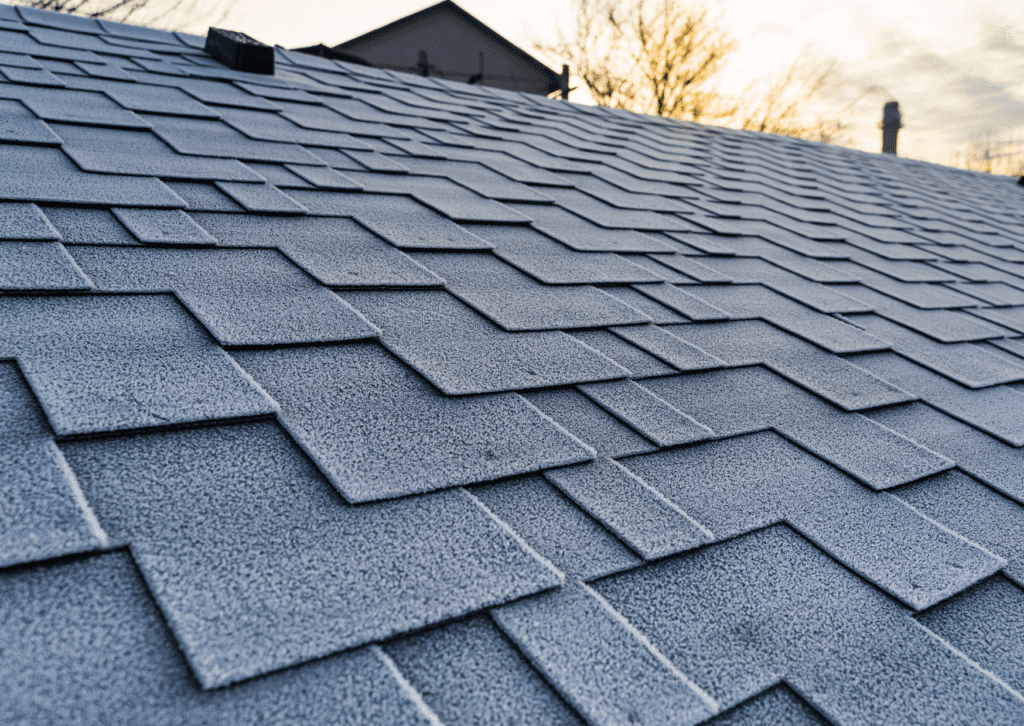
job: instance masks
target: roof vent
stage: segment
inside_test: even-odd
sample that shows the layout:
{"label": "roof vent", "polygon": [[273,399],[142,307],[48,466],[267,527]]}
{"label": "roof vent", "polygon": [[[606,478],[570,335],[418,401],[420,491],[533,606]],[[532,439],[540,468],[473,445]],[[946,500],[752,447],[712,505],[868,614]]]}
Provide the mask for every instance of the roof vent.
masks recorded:
{"label": "roof vent", "polygon": [[217,60],[232,69],[252,73],[274,75],[274,51],[273,47],[260,42],[241,32],[212,28],[208,32],[205,49]]}

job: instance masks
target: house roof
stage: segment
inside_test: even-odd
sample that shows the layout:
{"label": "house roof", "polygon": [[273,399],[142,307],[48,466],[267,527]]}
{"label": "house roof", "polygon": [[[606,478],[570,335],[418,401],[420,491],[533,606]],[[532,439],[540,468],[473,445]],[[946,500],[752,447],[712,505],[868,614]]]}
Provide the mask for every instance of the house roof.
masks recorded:
{"label": "house roof", "polygon": [[[334,46],[333,51],[350,52],[360,56],[376,45],[393,43],[396,37],[403,37],[405,33],[426,25],[434,29],[455,24],[451,29],[453,33],[464,35],[468,29],[475,31],[475,36],[482,38],[526,66],[533,73],[548,81],[546,93],[550,94],[561,89],[561,75],[547,66],[450,0],[442,1]],[[442,56],[449,61],[448,54],[455,50],[452,42]],[[432,60],[439,61],[438,54],[432,54]],[[475,64],[476,58],[474,50],[473,59]],[[511,82],[516,79],[504,79]]]}
{"label": "house roof", "polygon": [[279,50],[273,77],[232,72],[205,55],[202,38],[0,5],[0,516],[0,722],[108,724],[581,724],[1022,724],[1024,716],[1024,241],[1020,189],[1013,180],[773,136],[719,129],[385,71]]}

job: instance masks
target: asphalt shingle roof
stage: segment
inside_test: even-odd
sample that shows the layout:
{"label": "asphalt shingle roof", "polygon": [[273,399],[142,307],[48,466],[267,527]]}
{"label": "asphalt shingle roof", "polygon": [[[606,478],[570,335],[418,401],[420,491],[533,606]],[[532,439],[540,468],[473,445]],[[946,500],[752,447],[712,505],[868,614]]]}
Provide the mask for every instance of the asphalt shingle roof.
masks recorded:
{"label": "asphalt shingle roof", "polygon": [[767,135],[712,128],[352,65],[277,49],[275,76],[230,71],[205,54],[201,38],[0,4],[0,724],[716,724],[1022,724],[1024,713],[1024,191],[1011,180]]}

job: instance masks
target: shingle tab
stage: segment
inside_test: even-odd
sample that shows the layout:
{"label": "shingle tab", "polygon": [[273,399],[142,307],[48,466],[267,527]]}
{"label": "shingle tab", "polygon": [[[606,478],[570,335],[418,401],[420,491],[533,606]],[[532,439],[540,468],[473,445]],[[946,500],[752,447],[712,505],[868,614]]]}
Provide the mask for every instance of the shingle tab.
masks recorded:
{"label": "shingle tab", "polygon": [[952,470],[893,491],[893,494],[927,516],[956,532],[978,543],[993,553],[1006,559],[1007,563],[1002,573],[1024,587],[1024,509],[1021,505],[957,470]]}
{"label": "shingle tab", "polygon": [[565,494],[625,542],[638,554],[648,560],[695,548],[712,540],[713,536],[676,506],[620,464],[609,459],[602,458],[592,462],[546,471],[545,476]]}
{"label": "shingle tab", "polygon": [[229,182],[217,181],[215,186],[229,196],[248,211],[291,215],[306,214],[309,210],[270,184],[253,184],[237,182]]}
{"label": "shingle tab", "polygon": [[[64,141],[64,150],[83,170],[96,173],[162,177],[176,179],[263,182],[262,178],[235,159],[221,159],[204,157],[184,156],[176,153],[150,132],[80,127],[54,123],[52,127]],[[125,180],[134,185],[138,180]]]}
{"label": "shingle tab", "polygon": [[379,331],[339,298],[311,280],[273,250],[227,250],[189,251],[95,247],[78,247],[73,251],[77,262],[88,272],[100,290],[115,292],[174,292],[222,345],[275,345],[353,340],[378,337]]}
{"label": "shingle tab", "polygon": [[856,413],[843,412],[761,367],[749,367],[649,380],[643,385],[671,405],[723,436],[773,428],[874,489],[884,489],[910,482],[952,467],[951,461],[923,446]]}
{"label": "shingle tab", "polygon": [[523,393],[525,398],[568,431],[595,449],[600,456],[616,457],[655,450],[656,447],[576,390],[572,389],[555,389]]}
{"label": "shingle tab", "polygon": [[0,568],[103,548],[108,545],[107,535],[98,524],[60,450],[55,446],[50,429],[42,412],[14,363],[0,361],[0,467],[4,472],[0,495]]}
{"label": "shingle tab", "polygon": [[[951,343],[984,340],[997,337],[1001,334],[992,326],[987,325],[972,316],[959,311],[941,309],[923,310],[906,304],[861,286],[845,286],[844,290],[848,296],[864,301],[874,307],[876,314],[912,329],[943,343]],[[928,285],[933,288],[938,286]]]}
{"label": "shingle tab", "polygon": [[1010,497],[1024,503],[1024,449],[1011,446],[923,404],[914,403],[871,412],[870,417],[885,426],[905,436],[910,437],[937,452],[955,461],[957,467]]}
{"label": "shingle tab", "polygon": [[633,285],[635,289],[652,298],[692,320],[702,321],[725,320],[730,317],[728,313],[688,293],[679,287],[669,284],[646,284],[642,285]]}
{"label": "shingle tab", "polygon": [[435,287],[442,286],[444,281],[371,232],[349,219],[306,217],[278,217],[259,215],[197,214],[194,218],[216,237],[220,246],[243,247],[275,247],[326,286],[351,288],[370,287],[374,288]]}
{"label": "shingle tab", "polygon": [[389,350],[423,375],[446,394],[458,395],[519,390],[625,377],[628,371],[560,331],[513,333],[506,332],[443,291],[392,293],[368,292],[344,293],[343,297],[382,330],[381,341]]}
{"label": "shingle tab", "polygon": [[[57,435],[66,435],[121,430],[273,413],[277,407],[215,344],[175,299],[169,296],[139,295],[96,296],[0,297],[0,357],[16,357]],[[159,381],[159,385],[141,385],[143,381]]]}
{"label": "shingle tab", "polygon": [[[344,504],[314,466],[275,424],[267,423],[76,443],[66,453],[99,517],[115,539],[132,542],[132,553],[202,685],[206,688],[221,686],[549,588],[560,581],[551,567],[527,550],[461,490],[357,508]],[[257,610],[234,592],[259,593]],[[184,473],[175,461],[186,451],[190,465]],[[171,480],[177,485],[153,492],[154,482]],[[257,553],[250,547],[256,536],[264,541]]]}
{"label": "shingle tab", "polygon": [[384,646],[387,653],[446,726],[530,726],[541,723],[557,726],[583,726],[583,721],[564,702],[486,615],[474,615],[467,619],[392,641]]}
{"label": "shingle tab", "polygon": [[34,242],[0,241],[0,290],[9,291],[24,291],[87,290],[92,289],[92,283],[69,255],[63,245],[56,243]]}
{"label": "shingle tab", "polygon": [[633,722],[653,725],[696,724],[715,712],[715,703],[696,688],[640,635],[629,628],[613,610],[586,585],[576,584],[558,591],[496,609],[493,615],[499,625],[533,661],[545,676],[590,723],[600,726]]}
{"label": "shingle tab", "polygon": [[117,219],[110,211],[103,209],[95,209],[68,207],[55,207],[49,206],[44,208],[45,214],[51,223],[59,232],[66,244],[94,244],[142,246],[135,238]]}
{"label": "shingle tab", "polygon": [[[41,119],[52,122],[64,122],[64,124],[85,124],[123,129],[148,129],[150,124],[134,113],[123,108],[103,94],[85,91],[57,89],[32,89],[12,93],[0,88],[0,95],[9,98],[13,97],[19,100]],[[67,141],[61,130],[54,129],[60,137]]]}
{"label": "shingle tab", "polygon": [[837,354],[889,349],[889,344],[835,318],[818,312],[759,285],[708,285],[691,289],[692,294],[725,311],[735,318],[761,318],[796,335]]}
{"label": "shingle tab", "polygon": [[783,376],[823,397],[830,402],[848,411],[852,411],[914,400],[917,389],[911,386],[903,386],[903,391],[883,376],[868,374],[847,360],[831,354],[758,319],[720,324],[676,325],[665,328],[669,333],[733,365],[747,365],[761,363]]}
{"label": "shingle tab", "polygon": [[209,157],[222,157],[247,161],[276,162],[316,165],[322,163],[318,158],[297,144],[272,141],[260,141],[248,138],[238,131],[219,121],[163,115],[147,115],[147,119],[153,126],[153,132],[180,154]]}
{"label": "shingle tab", "polygon": [[413,253],[413,258],[446,280],[448,290],[472,307],[505,329],[511,331],[545,330],[583,328],[646,322],[647,317],[596,288],[588,286],[545,286],[488,254]]}
{"label": "shingle tab", "polygon": [[712,533],[715,539],[727,538],[785,520],[832,556],[914,609],[923,609],[989,576],[1006,562],[926,519],[887,493],[870,490],[770,431],[703,444],[694,447],[624,459],[622,464]]}
{"label": "shingle tab", "polygon": [[3,158],[0,163],[0,199],[61,203],[159,207],[164,208],[183,208],[185,203],[157,179],[84,173],[59,149],[34,146],[19,146],[4,146]]}
{"label": "shingle tab", "polygon": [[510,206],[533,220],[532,226],[570,248],[582,252],[629,252],[640,253],[673,251],[668,245],[634,230],[606,229],[593,224],[584,219],[558,207],[549,205],[514,205]]}
{"label": "shingle tab", "polygon": [[507,225],[473,225],[470,231],[494,245],[494,254],[510,264],[546,284],[613,284],[655,282],[664,278],[611,253],[585,253],[572,250],[531,228]]}
{"label": "shingle tab", "polygon": [[8,142],[50,145],[59,145],[62,141],[43,121],[38,118],[23,105],[17,101],[11,100],[0,100],[0,142]]}
{"label": "shingle tab", "polygon": [[1024,366],[1019,366],[1004,358],[994,355],[983,348],[969,343],[944,344],[935,342],[908,329],[873,315],[851,316],[850,321],[865,329],[868,333],[890,343],[896,352],[969,388],[981,388],[1021,380],[1024,376]]}
{"label": "shingle tab", "polygon": [[113,208],[112,213],[141,243],[160,245],[212,246],[217,242],[181,210],[138,209],[128,208]]}
{"label": "shingle tab", "polygon": [[912,622],[906,611],[782,524],[601,581],[593,587],[676,666],[723,706],[730,706],[776,683],[781,676],[827,717],[845,723],[883,723],[897,716],[901,723],[926,725],[943,718],[1010,725],[1024,717],[1024,704]]}
{"label": "shingle tab", "polygon": [[268,141],[347,149],[370,150],[371,147],[347,134],[335,132],[307,129],[297,125],[275,112],[227,107],[217,108],[225,122],[252,139]]}
{"label": "shingle tab", "polygon": [[280,726],[297,721],[318,726],[341,724],[352,726],[375,722],[427,726],[430,721],[388,667],[380,650],[371,647],[329,658],[230,689],[202,692],[127,553],[120,552],[58,565],[24,569],[0,580],[0,613],[7,624],[18,620],[19,626],[0,629],[0,645],[7,654],[0,666],[0,677],[9,711],[47,723],[147,723],[162,726],[210,725],[239,726],[259,721]]}
{"label": "shingle tab", "polygon": [[[495,394],[454,399],[445,397],[375,344],[353,344],[342,347],[289,349],[239,352],[234,355],[282,406],[280,417],[290,432],[350,502],[370,501],[478,482],[591,459],[594,453],[515,394]],[[340,378],[349,382],[342,388],[335,384]]]}
{"label": "shingle tab", "polygon": [[609,331],[601,330],[573,331],[572,336],[605,355],[621,366],[629,370],[632,378],[643,378],[653,376],[666,375],[676,373],[675,369],[627,342]]}
{"label": "shingle tab", "polygon": [[591,578],[625,570],[640,565],[641,561],[618,540],[540,475],[529,475],[473,487],[470,491],[490,511],[506,524],[531,547],[561,570],[573,577]]}
{"label": "shingle tab", "polygon": [[673,335],[663,328],[653,325],[642,325],[638,326],[625,326],[612,328],[612,332],[678,369],[686,371],[716,369],[727,365],[724,361]]}
{"label": "shingle tab", "polygon": [[352,217],[396,247],[408,249],[448,249],[469,250],[490,249],[492,245],[413,199],[402,196],[296,190],[290,194],[313,214]]}
{"label": "shingle tab", "polygon": [[655,396],[644,387],[631,380],[621,380],[609,382],[580,385],[579,390],[592,400],[660,446],[673,446],[708,438],[714,432]]}

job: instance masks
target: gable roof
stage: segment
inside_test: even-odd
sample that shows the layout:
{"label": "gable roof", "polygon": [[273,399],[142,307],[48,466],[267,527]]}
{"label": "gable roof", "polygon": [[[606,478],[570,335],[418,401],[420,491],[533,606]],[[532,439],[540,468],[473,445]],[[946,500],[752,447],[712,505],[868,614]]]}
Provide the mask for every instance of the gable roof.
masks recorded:
{"label": "gable roof", "polygon": [[201,38],[0,5],[0,499],[0,723],[272,723],[1017,724],[1024,721],[1024,448],[1024,257],[1019,188],[1012,180],[779,137],[711,128],[374,69],[278,50],[274,77],[232,72],[208,58]]}
{"label": "gable roof", "polygon": [[[429,59],[435,63],[440,62],[450,74],[458,72],[459,51],[468,52],[473,74],[477,69],[477,51],[485,47],[476,43],[486,43],[488,51],[495,47],[515,60],[516,64],[546,81],[546,90],[529,88],[529,92],[549,94],[561,89],[561,76],[450,0],[443,1],[334,46],[334,50],[351,53],[361,57],[392,58],[397,48],[408,49],[410,59],[414,57],[422,45],[411,46],[410,43],[424,43],[432,39],[434,47],[430,49]],[[516,79],[509,77],[501,79],[513,83]],[[493,81],[492,71],[485,75]],[[393,67],[387,63],[379,62],[378,65]],[[528,90],[524,87],[510,90]]]}

